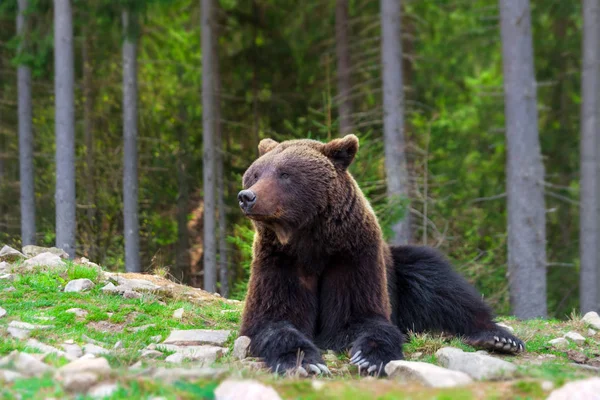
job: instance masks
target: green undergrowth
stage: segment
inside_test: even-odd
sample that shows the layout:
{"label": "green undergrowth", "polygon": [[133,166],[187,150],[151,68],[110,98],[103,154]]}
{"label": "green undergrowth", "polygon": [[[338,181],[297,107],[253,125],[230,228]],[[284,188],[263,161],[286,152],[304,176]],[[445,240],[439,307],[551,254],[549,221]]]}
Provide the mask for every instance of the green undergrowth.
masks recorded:
{"label": "green undergrowth", "polygon": [[[233,342],[238,333],[242,305],[217,299],[209,301],[185,300],[145,293],[139,300],[101,292],[105,283],[101,272],[94,268],[68,262],[67,268],[60,271],[42,268],[35,271],[15,275],[14,281],[0,280],[0,306],[8,312],[0,321],[0,358],[13,351],[40,352],[27,346],[27,341],[13,339],[6,331],[7,326],[12,320],[52,327],[32,330],[31,338],[58,347],[67,339],[79,344],[95,341],[110,350],[120,341],[122,348],[105,356],[114,370],[111,380],[120,386],[111,399],[143,399],[156,396],[172,399],[212,399],[219,381],[176,382],[169,384],[153,380],[127,368],[140,360],[144,367],[166,365],[163,360],[171,353],[167,351],[157,360],[141,360],[139,352],[154,342],[164,340],[173,329],[230,329],[232,333],[226,345],[231,351],[217,362],[217,366],[229,370],[228,376],[258,380],[273,387],[284,399],[494,399],[511,398],[532,399],[545,398],[548,393],[542,389],[541,382],[548,381],[557,387],[569,381],[590,376],[590,372],[573,366],[564,352],[549,348],[548,341],[573,330],[585,335],[587,329],[576,315],[567,321],[545,320],[517,321],[513,319],[502,319],[515,329],[515,334],[527,342],[528,351],[525,355],[503,357],[519,365],[517,379],[503,382],[483,382],[460,388],[448,389],[430,389],[388,380],[359,377],[356,367],[349,365],[347,354],[325,354],[325,359],[333,374],[332,378],[322,378],[316,383],[310,379],[275,376],[263,370],[255,370],[234,360],[232,354]],[[64,392],[62,386],[49,375],[39,378],[22,379],[0,387],[0,399],[87,398]],[[476,351],[458,339],[434,334],[410,335],[404,349],[406,359],[437,364],[436,351],[445,346],[457,347],[469,352]],[[82,293],[66,293],[62,291],[69,280],[88,278],[96,284],[90,291]],[[592,358],[600,354],[600,347],[596,339],[588,339],[583,347],[571,343],[567,349],[579,351]],[[57,368],[69,362],[64,357],[49,355],[43,361]],[[72,308],[86,310],[87,315],[80,317],[66,311]],[[184,308],[183,319],[173,318],[173,311]],[[135,327],[147,327],[142,330],[134,331]]]}

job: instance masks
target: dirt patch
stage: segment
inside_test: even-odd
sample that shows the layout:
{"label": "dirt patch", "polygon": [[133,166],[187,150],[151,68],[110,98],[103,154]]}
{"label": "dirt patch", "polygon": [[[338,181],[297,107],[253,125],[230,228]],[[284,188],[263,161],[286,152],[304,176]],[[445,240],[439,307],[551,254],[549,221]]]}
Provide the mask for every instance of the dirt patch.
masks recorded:
{"label": "dirt patch", "polygon": [[123,331],[125,323],[117,324],[106,321],[95,321],[87,324],[88,328],[101,332],[110,333],[119,333]]}

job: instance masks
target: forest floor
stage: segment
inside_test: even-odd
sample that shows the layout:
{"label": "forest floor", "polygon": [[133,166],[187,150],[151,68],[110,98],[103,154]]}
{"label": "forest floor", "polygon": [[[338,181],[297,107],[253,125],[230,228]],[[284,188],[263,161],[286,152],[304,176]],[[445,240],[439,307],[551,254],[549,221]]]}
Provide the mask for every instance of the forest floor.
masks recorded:
{"label": "forest floor", "polygon": [[[527,342],[527,353],[515,356],[492,355],[517,365],[517,371],[505,380],[482,381],[451,388],[432,388],[391,378],[381,379],[360,376],[356,367],[350,364],[347,355],[324,354],[332,377],[278,377],[260,368],[260,360],[238,360],[234,355],[234,341],[238,333],[242,303],[221,298],[202,291],[175,284],[157,275],[107,274],[92,264],[83,265],[67,261],[59,268],[36,267],[31,269],[21,268],[23,261],[0,265],[0,399],[95,398],[132,399],[180,399],[215,398],[215,390],[223,380],[254,380],[274,389],[282,399],[480,399],[542,399],[567,382],[599,375],[600,333],[590,330],[577,315],[566,321],[536,320],[521,322],[511,319],[500,319],[515,330],[515,334]],[[194,362],[177,357],[178,347],[160,346],[173,331],[190,329],[230,330],[219,345],[226,350],[213,353],[214,362],[196,358]],[[405,346],[406,360],[437,364],[436,350],[450,346],[469,352],[476,351],[455,339],[432,335],[415,335]],[[108,366],[94,366],[77,382],[74,374],[87,368],[84,361],[80,371],[65,367],[85,353],[90,353],[81,360],[106,359]],[[123,279],[142,278],[159,287],[149,290],[111,291],[111,285],[128,284]],[[550,340],[561,337],[571,331],[581,333],[585,340],[563,342],[560,349],[549,344]],[[85,291],[65,292],[66,283],[77,279],[88,279],[92,282]]]}

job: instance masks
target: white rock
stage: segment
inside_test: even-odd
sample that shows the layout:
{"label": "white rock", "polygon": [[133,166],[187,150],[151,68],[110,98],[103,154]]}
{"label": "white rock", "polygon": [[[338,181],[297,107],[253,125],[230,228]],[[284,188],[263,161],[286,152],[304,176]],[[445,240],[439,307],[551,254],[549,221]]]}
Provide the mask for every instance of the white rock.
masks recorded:
{"label": "white rock", "polygon": [[187,345],[198,345],[207,344],[219,346],[223,345],[227,340],[231,332],[230,330],[207,330],[193,329],[191,330],[173,330],[164,342],[164,344]]}
{"label": "white rock", "polygon": [[162,340],[162,336],[161,335],[158,335],[150,337],[150,341],[153,343],[157,343],[161,341]]}
{"label": "white rock", "polygon": [[0,367],[10,365],[12,364],[14,370],[24,375],[31,377],[38,377],[48,372],[52,371],[52,368],[41,361],[33,355],[19,352],[15,350],[12,353],[0,360]]}
{"label": "white rock", "polygon": [[[162,344],[157,346],[158,351],[159,350],[175,351],[175,353],[167,357],[166,361],[171,362],[181,362],[185,359],[196,362],[201,366],[208,366],[212,364],[224,354],[227,352],[227,349],[221,347],[208,345],[194,346],[188,346],[166,345]],[[183,358],[174,355],[176,354],[181,354]]]}
{"label": "white rock", "polygon": [[[4,261],[1,261],[0,264],[0,274],[1,272],[3,276],[6,272],[10,271],[9,270],[10,264]],[[0,279],[2,279],[1,277]]]}
{"label": "white rock", "polygon": [[241,360],[246,358],[248,354],[249,347],[251,342],[250,338],[246,336],[240,336],[234,341],[233,355],[235,358]]}
{"label": "white rock", "polygon": [[0,274],[0,280],[4,280],[13,281],[14,279],[14,275],[12,274]]}
{"label": "white rock", "polygon": [[107,286],[102,290],[106,289],[106,292],[117,293],[122,294],[127,291],[137,291],[141,292],[154,291],[159,290],[161,287],[147,280],[141,279],[130,279],[117,275],[112,275],[108,278],[111,282],[117,285]]}
{"label": "white rock", "polygon": [[68,355],[69,358],[76,359],[80,358],[83,354],[83,349],[82,351],[81,347],[76,344],[72,343],[65,343],[61,345],[61,346]]}
{"label": "white rock", "polygon": [[518,368],[512,363],[488,355],[473,353],[469,353],[457,348],[445,347],[435,352],[440,365],[451,370],[460,371],[465,373],[477,380],[494,380],[511,377]]}
{"label": "white rock", "polygon": [[113,283],[110,282],[100,290],[105,293],[117,293],[116,287]]}
{"label": "white rock", "polygon": [[150,328],[156,327],[156,324],[148,324],[144,325],[135,327],[128,327],[127,330],[131,332],[137,332],[146,330]]}
{"label": "white rock", "polygon": [[503,328],[504,328],[509,331],[509,332],[514,333],[514,328],[510,326],[503,323],[497,323],[495,324]]}
{"label": "white rock", "polygon": [[578,333],[573,331],[567,333],[564,337],[569,341],[576,343],[578,345],[583,345],[585,342],[585,337]]}
{"label": "white rock", "polygon": [[88,343],[83,346],[83,350],[85,354],[101,355],[110,353],[110,351],[100,346],[96,345],[92,343]]}
{"label": "white rock", "polygon": [[20,373],[9,370],[0,369],[0,382],[11,383],[15,381],[16,379],[20,379],[24,378],[24,375],[20,374]]}
{"label": "white rock", "polygon": [[554,389],[554,383],[551,381],[543,381],[540,386],[544,391],[550,391]]}
{"label": "white rock", "polygon": [[449,370],[429,363],[398,360],[389,362],[385,367],[385,371],[388,375],[391,378],[405,382],[418,382],[426,386],[439,388],[446,387],[452,387],[469,384],[473,381],[468,375],[462,372]]}
{"label": "white rock", "polygon": [[12,328],[16,328],[20,329],[29,330],[42,329],[40,330],[54,328],[54,326],[50,325],[42,325],[32,324],[20,321],[14,321],[14,320],[10,322],[8,326]]}
{"label": "white rock", "polygon": [[311,383],[314,390],[318,391],[322,390],[325,386],[326,385],[325,382],[318,380],[313,380]]}
{"label": "white rock", "polygon": [[13,338],[21,340],[27,339],[31,334],[31,330],[24,329],[11,327],[8,327],[7,330],[8,332]]}
{"label": "white rock", "polygon": [[570,382],[558,389],[553,391],[547,399],[548,400],[600,400],[600,378],[596,377],[588,379]]}
{"label": "white rock", "polygon": [[99,377],[97,374],[90,372],[81,372],[65,375],[62,379],[62,383],[64,388],[68,391],[82,393],[80,392],[85,392],[99,381]]}
{"label": "white rock", "polygon": [[89,279],[78,279],[72,280],[68,282],[64,289],[64,292],[80,292],[89,290],[94,287],[94,283]]}
{"label": "white rock", "polygon": [[83,357],[68,364],[58,369],[56,376],[60,377],[75,373],[86,372],[97,374],[99,376],[104,376],[110,374],[111,370],[110,366],[108,362],[105,358],[84,358],[87,356],[83,356]]}
{"label": "white rock", "polygon": [[257,381],[251,380],[240,380],[238,381],[229,379],[222,382],[215,390],[215,400],[244,400],[248,399],[259,400],[280,400],[281,398],[273,388],[265,385]]}
{"label": "white rock", "polygon": [[69,257],[67,253],[63,250],[55,247],[50,247],[48,248],[39,246],[31,245],[27,245],[22,248],[23,253],[28,257],[34,257],[40,254],[46,253],[50,253],[58,256],[64,259],[68,259]]}
{"label": "white rock", "polygon": [[36,256],[25,261],[22,265],[24,267],[30,269],[37,266],[56,267],[66,267],[65,262],[57,255],[48,252],[42,253]]}
{"label": "white rock", "polygon": [[569,342],[564,338],[557,338],[549,341],[549,343],[553,348],[560,349],[564,349],[567,347],[568,347]]}
{"label": "white rock", "polygon": [[156,359],[162,356],[164,354],[161,352],[156,350],[152,350],[146,349],[144,351],[143,349],[140,356],[141,358],[150,359]]}
{"label": "white rock", "polygon": [[127,290],[122,293],[123,298],[130,299],[138,299],[142,297],[142,294],[139,293],[131,290]]}
{"label": "white rock", "polygon": [[29,339],[27,342],[27,346],[30,348],[40,350],[44,355],[51,354],[55,354],[72,360],[77,358],[71,356],[67,353],[52,346],[42,343],[35,339]]}
{"label": "white rock", "polygon": [[0,318],[4,317],[7,313],[7,311],[1,307],[0,308]]}
{"label": "white rock", "polygon": [[165,361],[170,363],[179,364],[185,361],[186,359],[185,355],[181,353],[173,353],[165,358]]}
{"label": "white rock", "polygon": [[600,330],[600,317],[597,312],[587,312],[582,319],[582,321],[592,328],[598,330]]}
{"label": "white rock", "polygon": [[123,344],[121,340],[117,341],[113,347],[113,349],[118,350],[123,348]]}
{"label": "white rock", "polygon": [[112,394],[118,390],[118,385],[115,383],[102,383],[93,387],[88,391],[87,395],[93,398],[98,398],[103,399],[112,396]]}
{"label": "white rock", "polygon": [[18,260],[22,258],[26,258],[25,255],[18,251],[8,246],[3,246],[0,250],[0,261],[7,262],[13,262]]}
{"label": "white rock", "polygon": [[184,312],[184,308],[179,308],[173,312],[173,318],[178,319],[182,319],[183,317]]}
{"label": "white rock", "polygon": [[76,317],[81,318],[85,318],[88,314],[89,313],[85,310],[80,308],[72,308],[65,311],[67,313],[72,313],[76,315]]}
{"label": "white rock", "polygon": [[423,356],[423,352],[416,352],[412,354],[411,357],[412,360],[417,360]]}

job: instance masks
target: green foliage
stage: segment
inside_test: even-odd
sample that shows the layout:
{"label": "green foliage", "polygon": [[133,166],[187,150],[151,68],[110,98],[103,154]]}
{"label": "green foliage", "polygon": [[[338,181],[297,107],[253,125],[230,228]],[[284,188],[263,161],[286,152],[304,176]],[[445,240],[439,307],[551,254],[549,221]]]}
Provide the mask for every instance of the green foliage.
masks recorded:
{"label": "green foliage", "polygon": [[245,296],[247,291],[248,279],[250,275],[250,271],[253,251],[252,250],[252,246],[255,234],[254,230],[246,225],[235,225],[234,230],[234,235],[227,238],[228,242],[236,246],[241,260],[240,264],[243,275],[237,280],[231,292],[231,298],[236,299],[243,299]]}

